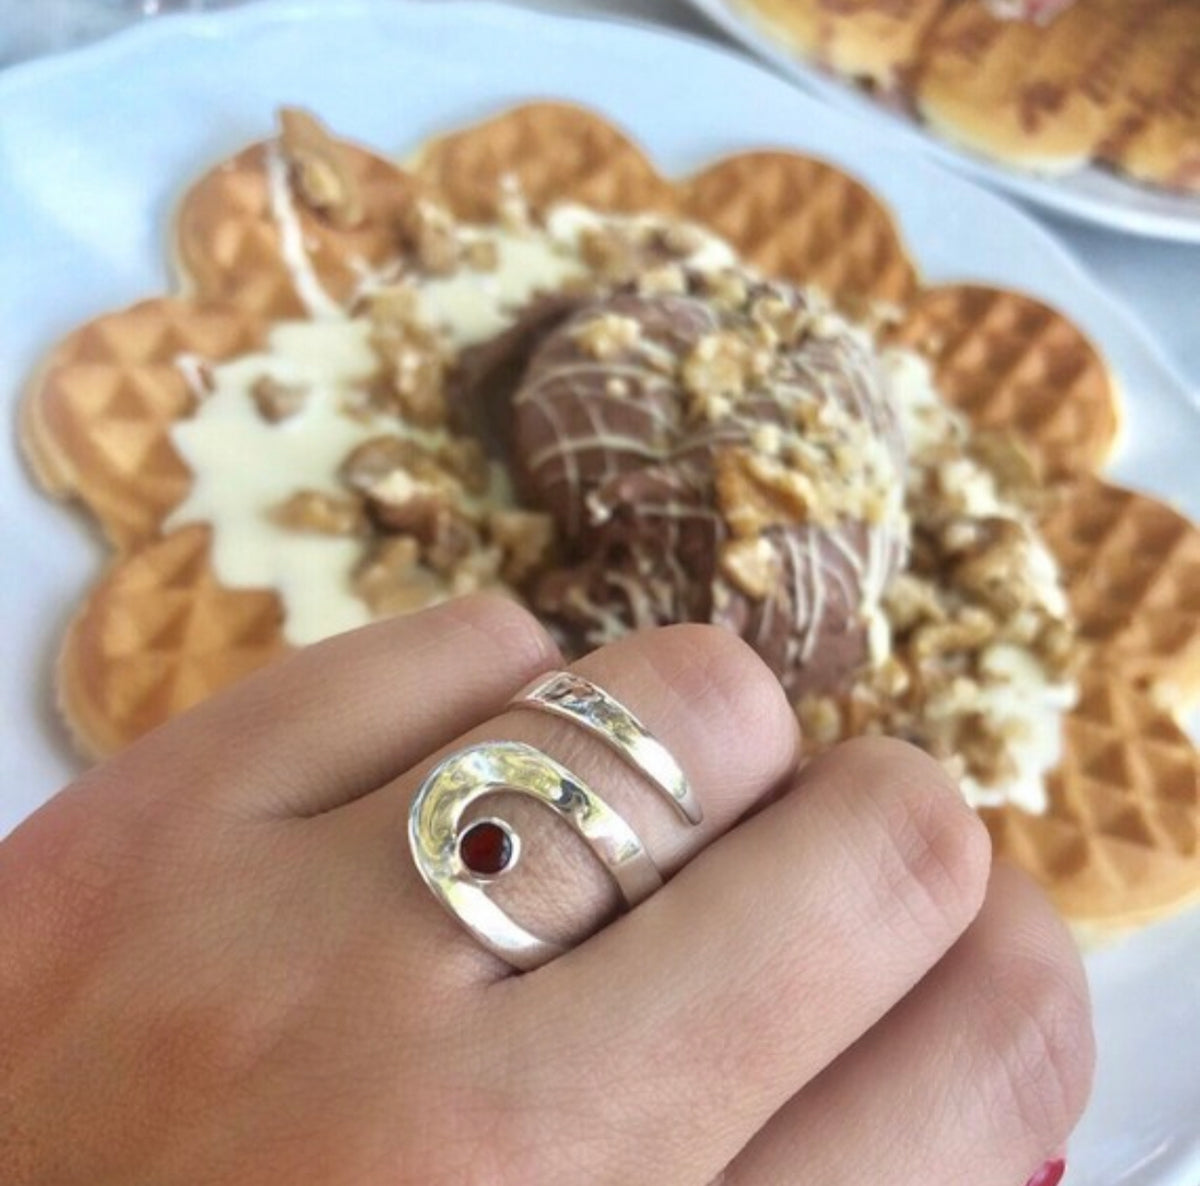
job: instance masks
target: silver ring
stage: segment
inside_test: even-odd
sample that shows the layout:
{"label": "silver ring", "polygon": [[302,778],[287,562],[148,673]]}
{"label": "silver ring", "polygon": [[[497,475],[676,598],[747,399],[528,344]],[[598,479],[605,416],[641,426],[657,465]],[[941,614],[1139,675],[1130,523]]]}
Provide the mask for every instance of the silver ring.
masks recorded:
{"label": "silver ring", "polygon": [[526,707],[554,714],[569,720],[595,735],[662,792],[685,820],[694,825],[703,821],[702,808],[681,766],[662,743],[658,741],[632,712],[601,688],[585,678],[570,672],[558,671],[538,678],[521,690],[510,703],[510,707]]}
{"label": "silver ring", "polygon": [[491,817],[462,826],[464,811],[481,798],[504,790],[527,795],[555,810],[585,841],[610,873],[627,907],[631,908],[662,886],[662,878],[632,827],[615,811],[562,764],[530,745],[510,741],[484,743],[459,750],[442,761],[427,777],[415,797],[409,815],[409,844],[418,872],[441,903],[485,947],[520,970],[532,970],[566,950],[521,928],[487,895],[487,885],[514,867],[520,854],[520,839],[505,822]]}

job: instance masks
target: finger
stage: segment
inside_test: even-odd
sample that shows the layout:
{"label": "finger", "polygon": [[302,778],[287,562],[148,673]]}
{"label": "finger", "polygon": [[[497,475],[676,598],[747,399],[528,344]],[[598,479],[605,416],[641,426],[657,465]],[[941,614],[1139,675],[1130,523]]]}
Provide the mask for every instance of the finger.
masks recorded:
{"label": "finger", "polygon": [[372,790],[480,720],[498,711],[519,686],[561,661],[556,647],[537,620],[514,602],[493,595],[455,599],[429,610],[383,621],[311,646],[252,676],[155,732],[107,765],[105,781],[129,787],[144,783],[149,794],[169,797],[175,788],[161,777],[163,769],[186,772],[191,795],[258,814],[312,815]]}
{"label": "finger", "polygon": [[1008,868],[996,867],[983,910],[962,939],[911,995],[834,1065],[780,1111],[728,1169],[721,1186],[766,1186],[791,1179],[802,1164],[805,1179],[833,1186],[885,1181],[896,1186],[923,1186],[931,1181],[951,1186],[1018,1186],[1063,1145],[1085,1106],[1094,1057],[1085,974],[1071,937],[1051,906],[1027,879]]}
{"label": "finger", "polygon": [[777,1109],[901,999],[963,932],[982,901],[990,856],[986,832],[937,763],[903,743],[874,739],[848,743],[806,766],[791,791],[711,846],[642,907],[537,974],[512,984],[503,1020],[516,1051],[535,1051],[513,1072],[533,1096],[525,1104],[535,1114],[572,1092],[594,1111],[585,1136],[596,1146],[588,1152],[627,1166],[631,1180],[709,1183]]}
{"label": "finger", "polygon": [[[699,825],[688,825],[646,777],[583,727],[544,713],[514,708],[486,722],[454,742],[453,750],[488,740],[526,741],[559,761],[614,808],[633,827],[658,869],[668,877],[794,769],[798,747],[797,721],[776,679],[749,647],[731,633],[712,626],[674,626],[625,638],[580,660],[570,669],[594,682],[627,707],[677,759],[690,780],[705,813]],[[620,900],[602,863],[548,807],[509,795],[498,795],[477,813],[507,820],[521,839],[522,856],[516,868],[492,885],[489,895],[526,929],[555,942],[574,944],[614,916]],[[376,909],[380,882],[394,887],[395,898],[383,904],[397,919],[403,918],[406,948],[429,958],[423,969],[474,982],[507,976],[512,969],[485,950],[435,902],[410,860],[399,860],[398,839],[404,835],[408,808],[423,778],[437,760],[436,755],[392,785],[347,807],[342,849],[344,864],[373,868]]]}

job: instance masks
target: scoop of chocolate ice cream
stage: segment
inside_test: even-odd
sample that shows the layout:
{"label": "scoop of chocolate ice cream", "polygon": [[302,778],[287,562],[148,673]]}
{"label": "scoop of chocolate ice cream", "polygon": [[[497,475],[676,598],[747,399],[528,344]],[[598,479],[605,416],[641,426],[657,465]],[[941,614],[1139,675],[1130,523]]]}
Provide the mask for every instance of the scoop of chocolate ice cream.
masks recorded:
{"label": "scoop of chocolate ice cream", "polygon": [[795,286],[762,282],[732,271],[706,275],[675,268],[632,289],[584,305],[540,338],[512,398],[510,464],[525,499],[555,516],[569,564],[544,575],[534,593],[534,608],[555,627],[569,651],[589,650],[630,629],[681,621],[709,621],[733,628],[755,648],[793,695],[841,689],[868,655],[869,631],[884,589],[902,563],[908,534],[903,509],[905,446],[897,415],[869,338]]}

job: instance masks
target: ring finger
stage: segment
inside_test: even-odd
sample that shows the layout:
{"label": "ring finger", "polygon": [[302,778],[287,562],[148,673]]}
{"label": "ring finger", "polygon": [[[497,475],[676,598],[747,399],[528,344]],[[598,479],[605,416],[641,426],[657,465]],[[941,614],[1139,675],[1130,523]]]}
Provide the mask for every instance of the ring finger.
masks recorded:
{"label": "ring finger", "polygon": [[[698,824],[687,821],[668,797],[617,751],[579,723],[517,705],[482,724],[390,785],[331,814],[327,821],[349,860],[380,873],[395,892],[384,907],[404,919],[405,949],[433,957],[425,964],[447,976],[476,980],[508,975],[509,966],[486,951],[435,902],[401,844],[411,803],[424,778],[443,756],[483,742],[527,743],[552,758],[626,820],[661,875],[669,876],[733,823],[791,772],[797,757],[797,728],[793,714],[776,680],[744,643],[730,634],[712,627],[681,626],[626,638],[580,660],[570,670],[597,685],[637,717],[681,766],[704,813]],[[500,792],[475,814],[502,819],[519,839],[524,854],[516,866],[489,887],[489,896],[521,927],[555,944],[571,946],[615,916],[622,900],[604,865],[575,831],[544,804]]]}

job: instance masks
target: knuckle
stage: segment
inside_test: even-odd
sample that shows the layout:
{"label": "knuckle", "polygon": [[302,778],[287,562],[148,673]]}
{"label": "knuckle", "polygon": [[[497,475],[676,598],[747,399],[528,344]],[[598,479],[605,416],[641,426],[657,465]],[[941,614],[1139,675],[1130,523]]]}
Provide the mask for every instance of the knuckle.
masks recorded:
{"label": "knuckle", "polygon": [[481,593],[455,599],[443,609],[491,646],[502,648],[509,662],[525,671],[540,668],[561,661],[559,649],[547,630],[533,614],[511,598],[489,593]]}
{"label": "knuckle", "polygon": [[1080,1117],[1090,1089],[1094,1060],[1094,1043],[1086,984],[1075,960],[1057,961],[1045,955],[1007,953],[991,962],[985,1023],[983,1027],[985,1071],[980,1080],[985,1086],[989,1113],[1001,1123],[1006,1121],[1019,1127],[1013,1137],[1032,1136],[1046,1149],[1063,1140]]}
{"label": "knuckle", "polygon": [[733,733],[744,734],[749,725],[757,741],[778,743],[791,757],[798,732],[795,717],[778,679],[749,645],[725,627],[688,624],[664,628],[652,636],[651,658],[669,701],[665,709],[670,716],[701,721],[700,732],[727,738]]}
{"label": "knuckle", "polygon": [[903,743],[871,741],[870,765],[878,767],[878,776],[869,779],[870,799],[879,824],[873,885],[877,899],[874,904],[885,918],[898,916],[932,946],[943,947],[964,930],[981,905],[986,888],[991,848],[984,825],[965,803],[935,762]]}

